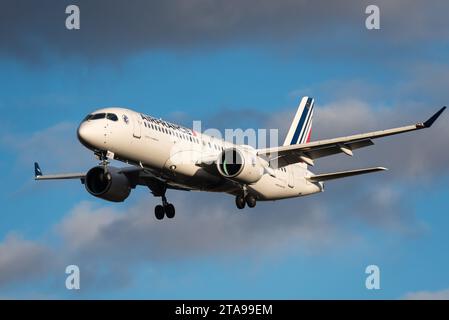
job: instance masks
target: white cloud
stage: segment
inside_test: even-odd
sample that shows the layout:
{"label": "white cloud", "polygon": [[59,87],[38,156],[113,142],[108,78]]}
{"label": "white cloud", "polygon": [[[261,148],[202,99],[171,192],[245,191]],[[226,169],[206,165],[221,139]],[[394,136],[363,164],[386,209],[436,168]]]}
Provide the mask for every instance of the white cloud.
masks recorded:
{"label": "white cloud", "polygon": [[[261,204],[257,210],[243,214],[235,209],[231,197],[218,195],[189,193],[170,196],[170,201],[176,204],[178,213],[175,220],[161,222],[154,219],[153,207],[160,199],[142,199],[123,214],[112,206],[96,207],[90,203],[85,202],[78,205],[55,228],[70,249],[82,255],[102,255],[106,258],[113,256],[127,257],[127,259],[155,261],[177,259],[187,259],[198,256],[219,255],[237,255],[250,252],[263,247],[268,255],[281,248],[293,244],[306,252],[312,252],[335,246],[343,236],[337,236],[340,232],[332,222],[326,212],[317,206],[303,205],[300,213],[293,208],[291,203]],[[275,214],[272,209],[274,205],[279,209]]]}
{"label": "white cloud", "polygon": [[37,278],[43,273],[47,272],[48,268],[48,262],[51,255],[51,251],[47,247],[35,242],[23,239],[18,234],[9,234],[0,245],[0,286],[15,281],[24,281]]}
{"label": "white cloud", "polygon": [[78,142],[76,134],[77,126],[73,123],[65,122],[61,122],[49,127],[29,134],[15,133],[9,133],[2,136],[0,143],[6,146],[17,154],[17,164],[21,166],[26,166],[31,168],[34,161],[40,162],[43,169],[48,168],[51,170],[76,170],[92,163],[93,155]]}
{"label": "white cloud", "polygon": [[34,241],[23,239],[17,236],[9,236],[0,246],[0,284],[22,283],[27,279],[39,280],[51,278],[66,265],[75,264],[82,268],[84,289],[96,287],[105,288],[104,279],[113,276],[119,286],[127,286],[133,281],[132,270],[143,263],[157,264],[175,261],[181,262],[199,258],[211,258],[223,259],[244,256],[249,259],[260,257],[267,259],[274,258],[291,250],[305,254],[321,254],[348,243],[359,243],[353,239],[357,237],[343,232],[323,208],[302,202],[300,209],[291,201],[263,204],[255,211],[243,213],[234,208],[232,198],[214,194],[206,198],[204,194],[194,193],[170,195],[170,200],[177,205],[177,218],[169,221],[157,221],[153,214],[153,208],[158,199],[142,199],[124,211],[118,209],[113,205],[96,206],[91,202],[83,202],[77,205],[58,223],[53,228],[56,238],[47,236]]}

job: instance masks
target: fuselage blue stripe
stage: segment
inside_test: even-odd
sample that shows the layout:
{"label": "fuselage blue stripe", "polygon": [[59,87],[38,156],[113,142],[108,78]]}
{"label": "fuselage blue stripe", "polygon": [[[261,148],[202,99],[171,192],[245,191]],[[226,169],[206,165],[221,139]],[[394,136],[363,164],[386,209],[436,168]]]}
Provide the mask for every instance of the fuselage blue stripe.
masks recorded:
{"label": "fuselage blue stripe", "polygon": [[[296,128],[295,133],[292,139],[290,144],[292,145],[297,143],[298,139],[302,129],[302,127],[307,116],[310,110],[310,104],[311,98],[308,98],[299,122],[297,127]],[[309,108],[306,107],[309,106]]]}

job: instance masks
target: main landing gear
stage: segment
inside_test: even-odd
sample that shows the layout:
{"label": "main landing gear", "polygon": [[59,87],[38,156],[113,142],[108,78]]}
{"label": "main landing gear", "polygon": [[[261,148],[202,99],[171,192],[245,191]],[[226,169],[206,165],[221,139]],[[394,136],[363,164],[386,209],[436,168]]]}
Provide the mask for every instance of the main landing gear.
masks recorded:
{"label": "main landing gear", "polygon": [[256,206],[256,202],[257,202],[256,198],[252,195],[248,193],[246,186],[243,186],[242,194],[236,196],[236,200],[235,200],[237,208],[240,209],[242,209],[246,206],[244,205],[248,205],[248,207],[253,208]]}
{"label": "main landing gear", "polygon": [[154,179],[150,179],[146,181],[149,188],[155,197],[161,197],[162,201],[162,205],[155,206],[154,211],[155,216],[157,220],[161,220],[165,217],[172,219],[175,217],[175,209],[174,205],[168,202],[166,196],[167,185],[166,184]]}
{"label": "main landing gear", "polygon": [[168,202],[164,194],[162,197],[162,205],[157,205],[155,208],[155,215],[156,219],[161,220],[166,216],[167,218],[171,219],[175,217],[175,208],[173,204],[169,203]]}

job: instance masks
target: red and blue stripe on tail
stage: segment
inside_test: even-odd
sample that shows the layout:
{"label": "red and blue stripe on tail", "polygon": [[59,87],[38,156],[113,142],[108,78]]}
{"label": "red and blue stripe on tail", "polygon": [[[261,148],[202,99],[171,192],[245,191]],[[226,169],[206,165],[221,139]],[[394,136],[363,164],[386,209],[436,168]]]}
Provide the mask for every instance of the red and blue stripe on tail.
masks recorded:
{"label": "red and blue stripe on tail", "polygon": [[299,144],[305,143],[310,141],[312,128],[313,109],[314,105],[314,99],[310,97],[303,97],[299,105],[298,109],[291,125],[284,142],[284,146],[288,145]]}

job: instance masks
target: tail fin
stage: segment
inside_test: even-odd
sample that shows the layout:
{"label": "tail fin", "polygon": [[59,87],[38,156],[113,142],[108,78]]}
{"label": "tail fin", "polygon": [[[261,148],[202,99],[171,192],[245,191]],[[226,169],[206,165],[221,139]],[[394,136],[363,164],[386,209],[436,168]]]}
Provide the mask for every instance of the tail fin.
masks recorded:
{"label": "tail fin", "polygon": [[303,97],[300,103],[295,116],[286,137],[283,146],[289,145],[305,143],[310,141],[311,132],[312,126],[313,110],[314,104],[314,99],[310,97]]}

